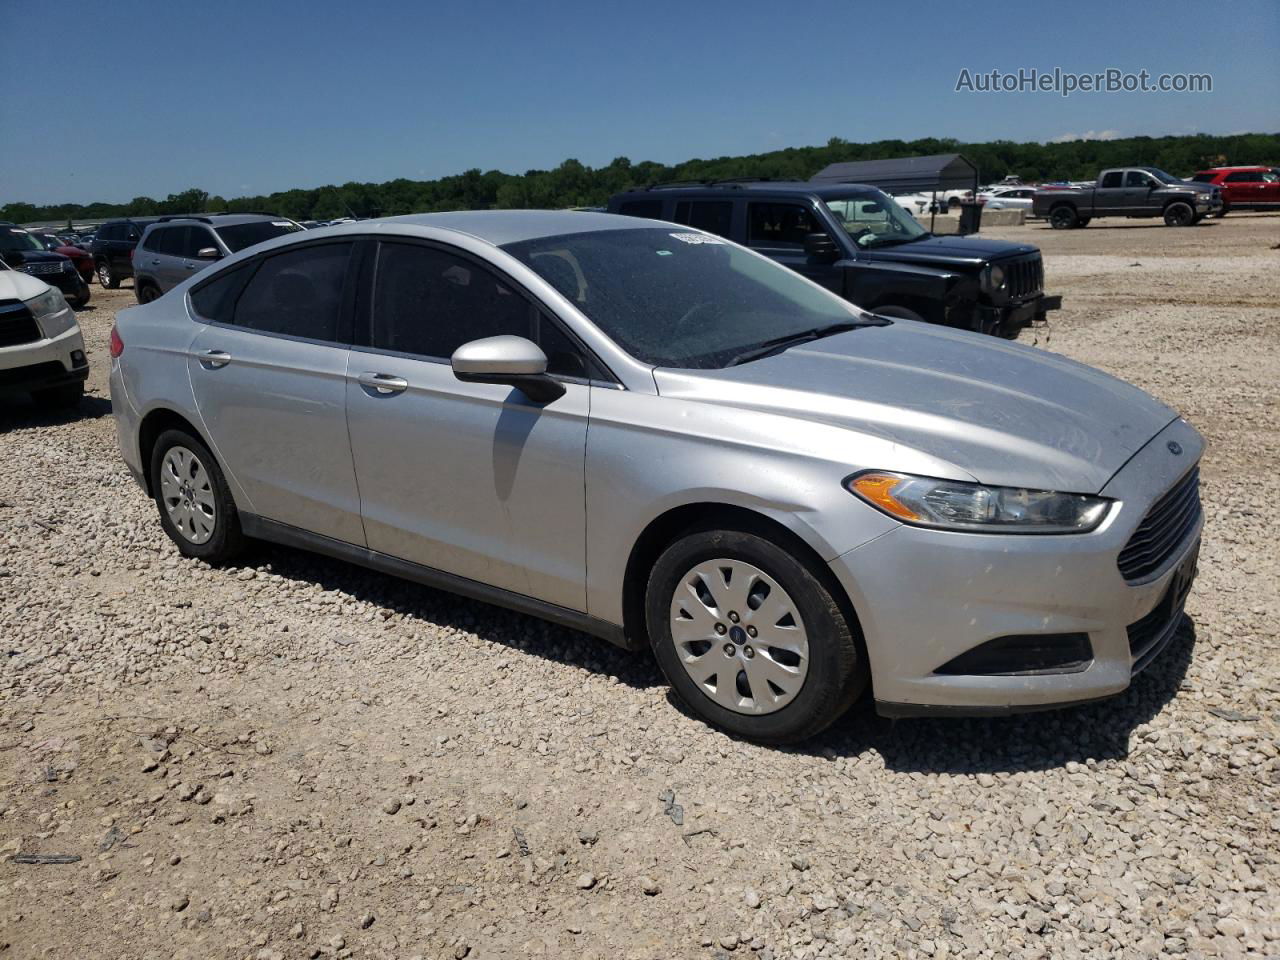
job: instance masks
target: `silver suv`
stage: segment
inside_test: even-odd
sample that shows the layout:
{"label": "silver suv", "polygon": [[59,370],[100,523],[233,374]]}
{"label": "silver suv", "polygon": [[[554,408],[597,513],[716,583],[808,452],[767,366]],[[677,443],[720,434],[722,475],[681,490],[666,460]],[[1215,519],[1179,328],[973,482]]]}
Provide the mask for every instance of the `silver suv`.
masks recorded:
{"label": "silver suv", "polygon": [[157,505],[160,522],[183,554],[217,564],[234,559],[250,537],[294,545],[553,620],[633,649],[651,648],[677,693],[702,717],[737,734],[770,743],[799,741],[831,724],[869,684],[883,713],[986,713],[1047,707],[1119,694],[1175,635],[1195,570],[1202,520],[1197,486],[1202,437],[1172,411],[1131,385],[1045,351],[862,311],[777,263],[711,234],[658,221],[583,212],[496,211],[402,217],[283,237],[234,256],[157,302],[121,311],[114,331],[111,390],[123,459]]}
{"label": "silver suv", "polygon": [[260,214],[213,214],[205,216],[163,216],[146,228],[133,257],[136,296],[139,303],[151,302],[216,261],[264,241],[303,230],[297,222],[277,216]]}

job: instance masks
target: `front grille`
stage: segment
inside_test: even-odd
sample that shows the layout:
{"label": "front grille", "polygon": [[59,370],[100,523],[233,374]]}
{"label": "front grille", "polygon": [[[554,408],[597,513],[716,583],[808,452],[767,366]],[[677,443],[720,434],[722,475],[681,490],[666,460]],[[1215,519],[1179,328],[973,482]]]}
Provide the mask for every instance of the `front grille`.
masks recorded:
{"label": "front grille", "polygon": [[1152,506],[1118,556],[1117,565],[1124,578],[1131,582],[1144,580],[1161,568],[1199,521],[1202,513],[1199,491],[1199,474],[1198,465],[1190,471]]}
{"label": "front grille", "polygon": [[1131,672],[1136,675],[1154,660],[1176,634],[1182,620],[1185,603],[1195,578],[1197,557],[1193,555],[1188,560],[1169,586],[1161,600],[1153,610],[1126,628],[1132,660]]}
{"label": "front grille", "polygon": [[1032,256],[1010,262],[1004,265],[1006,272],[1006,280],[1009,297],[1013,300],[1023,300],[1040,294],[1043,289],[1043,264],[1039,253]]}
{"label": "front grille", "polygon": [[32,313],[21,301],[0,301],[0,348],[33,342],[41,340],[41,333]]}
{"label": "front grille", "polygon": [[63,262],[41,262],[39,263],[31,263],[23,265],[23,271],[31,275],[48,275],[61,273],[64,269]]}

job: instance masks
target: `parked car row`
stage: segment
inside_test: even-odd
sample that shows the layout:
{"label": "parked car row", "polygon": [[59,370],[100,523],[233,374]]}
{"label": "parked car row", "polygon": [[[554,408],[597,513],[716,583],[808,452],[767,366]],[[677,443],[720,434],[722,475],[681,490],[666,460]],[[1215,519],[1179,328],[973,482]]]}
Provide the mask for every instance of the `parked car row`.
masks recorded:
{"label": "parked car row", "polygon": [[[122,456],[180,553],[218,565],[235,559],[250,538],[280,542],[523,611],[654,655],[679,698],[698,716],[737,735],[773,744],[804,740],[831,724],[869,687],[882,714],[998,714],[1094,700],[1123,692],[1175,637],[1196,571],[1202,518],[1197,477],[1203,439],[1183,418],[1135,387],[1046,351],[871,312],[849,303],[917,277],[924,302],[949,305],[938,317],[1010,319],[1039,304],[1039,251],[967,237],[932,238],[882,192],[864,187],[750,183],[631,191],[609,201],[620,213],[497,211],[423,215],[290,233],[224,256],[156,300],[119,311],[111,336],[111,398]],[[1013,309],[994,292],[1013,283],[1025,298]],[[213,224],[189,220],[166,228],[213,230]]]}
{"label": "parked car row", "polygon": [[88,285],[77,269],[77,263],[67,254],[47,249],[46,243],[32,233],[12,223],[0,222],[0,258],[11,268],[38,278],[61,291],[68,302],[75,307],[81,307],[89,303],[90,293]]}

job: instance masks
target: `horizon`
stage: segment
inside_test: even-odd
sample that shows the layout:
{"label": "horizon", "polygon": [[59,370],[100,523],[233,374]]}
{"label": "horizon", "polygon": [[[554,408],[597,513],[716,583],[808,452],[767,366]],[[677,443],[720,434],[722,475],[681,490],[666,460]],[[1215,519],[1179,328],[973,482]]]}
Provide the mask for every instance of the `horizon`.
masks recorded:
{"label": "horizon", "polygon": [[[38,18],[19,18],[17,5],[0,12],[0,24],[27,61],[56,58],[68,50],[100,50],[80,67],[54,67],[74,96],[74,117],[53,109],[26,116],[13,96],[0,101],[0,125],[45,148],[36,164],[21,150],[0,157],[0,204],[120,204],[141,196],[158,198],[194,187],[229,198],[350,183],[433,180],[475,169],[513,174],[552,169],[570,158],[596,169],[620,156],[667,165],[822,144],[834,136],[856,143],[930,138],[1046,144],[1076,139],[1243,134],[1277,126],[1271,93],[1280,85],[1280,5],[1271,0],[1237,0],[1229,32],[1188,31],[1182,13],[1204,19],[1192,0],[1168,1],[1156,22],[1144,10],[1085,0],[1068,19],[1046,7],[1017,16],[1018,28],[1033,37],[1073,36],[1083,23],[1108,23],[1062,63],[1001,44],[1008,22],[997,5],[968,9],[963,19],[940,0],[928,0],[909,11],[822,2],[803,15],[821,31],[795,31],[797,16],[759,2],[682,7],[661,3],[646,18],[603,13],[581,0],[514,10],[488,1],[460,10],[397,2],[379,4],[377,21],[362,38],[334,0],[316,0],[300,18],[287,7],[253,7],[241,0],[199,15],[200,43],[193,47],[191,13],[148,0],[123,0],[109,21],[92,15],[88,0],[68,0],[55,42]],[[956,89],[964,74],[1056,69],[1083,74],[1111,70],[1210,76],[1212,91],[1133,93],[980,92]],[[138,69],[81,90],[80,76],[96,77],[111,51],[138,53],[139,23],[152,41],[137,58]],[[31,67],[11,55],[0,73],[8,89],[31,84]]]}

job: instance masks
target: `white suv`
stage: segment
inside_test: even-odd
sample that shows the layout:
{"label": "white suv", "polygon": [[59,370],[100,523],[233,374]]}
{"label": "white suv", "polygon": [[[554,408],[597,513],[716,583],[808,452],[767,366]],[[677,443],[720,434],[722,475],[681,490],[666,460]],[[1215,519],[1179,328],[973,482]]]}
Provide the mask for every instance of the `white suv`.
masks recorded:
{"label": "white suv", "polygon": [[28,274],[12,270],[0,263],[0,393],[28,392],[38,405],[54,408],[69,408],[79,403],[89,368],[83,340],[75,314],[59,290]]}

